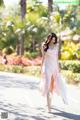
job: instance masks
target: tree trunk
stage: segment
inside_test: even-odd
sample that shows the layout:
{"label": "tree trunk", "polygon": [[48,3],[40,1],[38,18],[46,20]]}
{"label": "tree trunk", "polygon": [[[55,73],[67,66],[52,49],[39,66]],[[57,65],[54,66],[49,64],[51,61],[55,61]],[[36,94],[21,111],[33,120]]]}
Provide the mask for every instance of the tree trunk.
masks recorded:
{"label": "tree trunk", "polygon": [[24,53],[24,34],[21,34],[20,39],[20,55],[23,55]]}
{"label": "tree trunk", "polygon": [[53,3],[53,0],[48,0],[48,9],[49,19],[49,23],[50,29],[49,27],[49,32],[53,32],[52,31],[51,24],[52,26],[51,14],[53,10],[53,5],[52,7]]}
{"label": "tree trunk", "polygon": [[23,21],[25,19],[26,9],[26,0],[20,0],[21,12],[21,20]]}
{"label": "tree trunk", "polygon": [[[26,13],[26,0],[20,0],[21,12],[21,21],[24,22]],[[24,34],[21,34],[20,37],[20,55],[23,55],[24,53]]]}
{"label": "tree trunk", "polygon": [[16,47],[16,51],[17,55],[20,55],[20,43],[18,39]]}
{"label": "tree trunk", "polygon": [[53,10],[52,3],[53,5],[53,0],[48,0],[48,11],[50,14]]}

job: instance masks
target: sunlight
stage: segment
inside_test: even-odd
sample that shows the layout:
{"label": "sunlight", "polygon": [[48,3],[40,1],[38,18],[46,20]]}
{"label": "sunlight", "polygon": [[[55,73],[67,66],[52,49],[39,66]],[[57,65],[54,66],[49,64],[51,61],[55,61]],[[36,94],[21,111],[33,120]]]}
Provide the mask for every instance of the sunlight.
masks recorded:
{"label": "sunlight", "polygon": [[11,1],[7,0],[3,0],[6,7],[7,6],[13,6],[15,4],[19,3],[20,0],[9,0]]}

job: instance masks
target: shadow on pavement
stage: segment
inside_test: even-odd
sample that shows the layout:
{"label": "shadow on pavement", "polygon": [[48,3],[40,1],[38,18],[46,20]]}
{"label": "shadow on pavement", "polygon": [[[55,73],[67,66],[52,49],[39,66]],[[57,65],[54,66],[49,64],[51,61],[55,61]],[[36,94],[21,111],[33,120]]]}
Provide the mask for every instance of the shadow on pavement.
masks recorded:
{"label": "shadow on pavement", "polygon": [[80,115],[75,114],[66,112],[55,108],[52,108],[58,112],[51,112],[51,114],[53,114],[57,116],[64,117],[70,120],[70,119],[73,120],[80,120]]}
{"label": "shadow on pavement", "polygon": [[[0,111],[2,111],[7,112],[10,117],[11,114],[15,116],[14,120],[31,120],[29,119],[34,120],[48,120],[48,118],[51,119],[49,117],[43,114],[44,112],[43,108],[36,109],[34,108],[30,109],[33,111],[28,111],[28,110],[24,108],[26,107],[27,108],[29,107],[23,104],[19,104],[18,106],[11,105],[13,104],[7,104],[9,103],[5,104],[3,103],[5,102],[0,102]],[[36,114],[35,112],[35,114],[32,112],[36,110],[38,113]],[[41,115],[40,113],[41,111]],[[13,118],[11,119],[13,120]]]}

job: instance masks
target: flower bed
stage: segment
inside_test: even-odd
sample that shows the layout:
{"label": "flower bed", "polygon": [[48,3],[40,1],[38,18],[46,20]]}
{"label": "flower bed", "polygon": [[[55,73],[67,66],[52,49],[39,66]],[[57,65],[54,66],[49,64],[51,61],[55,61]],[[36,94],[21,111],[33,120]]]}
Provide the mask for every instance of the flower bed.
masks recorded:
{"label": "flower bed", "polygon": [[[15,56],[9,55],[8,57],[7,55],[8,64],[11,65],[20,65],[27,66],[36,65],[40,65],[41,63],[41,57],[37,57],[33,59],[32,57],[31,59],[23,56]],[[0,55],[0,63],[2,63],[2,60],[1,62],[2,57]]]}

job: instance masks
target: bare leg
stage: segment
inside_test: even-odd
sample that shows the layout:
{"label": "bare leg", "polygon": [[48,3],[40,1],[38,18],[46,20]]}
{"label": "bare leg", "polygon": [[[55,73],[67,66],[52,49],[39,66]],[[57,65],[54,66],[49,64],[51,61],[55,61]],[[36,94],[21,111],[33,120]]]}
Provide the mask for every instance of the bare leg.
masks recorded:
{"label": "bare leg", "polygon": [[51,112],[51,97],[49,92],[47,95],[47,102],[48,108],[48,112]]}
{"label": "bare leg", "polygon": [[52,99],[51,101],[52,97],[52,94],[51,93],[53,92],[54,84],[54,79],[53,74],[51,78],[51,83],[50,88],[47,94],[47,99],[48,111],[51,112],[51,105]]}

